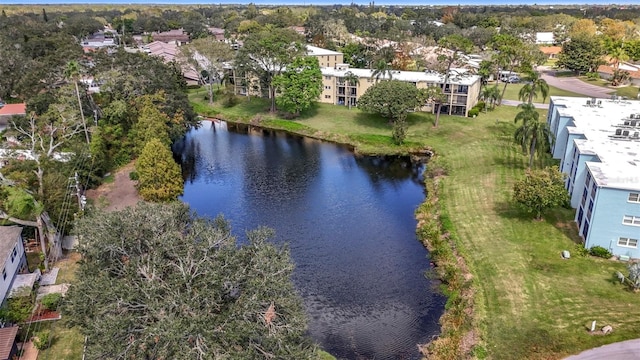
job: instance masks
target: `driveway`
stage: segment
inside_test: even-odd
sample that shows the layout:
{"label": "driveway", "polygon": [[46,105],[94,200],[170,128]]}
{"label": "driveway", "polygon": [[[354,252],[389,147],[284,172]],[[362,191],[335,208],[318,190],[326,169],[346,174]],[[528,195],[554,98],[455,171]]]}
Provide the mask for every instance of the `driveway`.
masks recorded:
{"label": "driveway", "polygon": [[604,359],[627,360],[631,360],[640,359],[640,339],[636,339],[615,343],[584,351],[582,353],[565,358],[565,360],[597,360]]}
{"label": "driveway", "polygon": [[548,85],[561,89],[584,95],[588,97],[605,98],[610,98],[612,94],[615,90],[589,84],[582,81],[574,77],[555,77],[553,70],[546,69],[539,67],[542,72],[541,78],[546,81]]}

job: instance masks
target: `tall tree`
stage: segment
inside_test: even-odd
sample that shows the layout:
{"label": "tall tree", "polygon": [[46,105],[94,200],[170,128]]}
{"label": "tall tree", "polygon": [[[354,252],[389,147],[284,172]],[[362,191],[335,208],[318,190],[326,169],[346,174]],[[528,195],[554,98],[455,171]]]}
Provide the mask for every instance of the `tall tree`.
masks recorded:
{"label": "tall tree", "polygon": [[498,100],[500,96],[500,91],[497,84],[496,85],[490,86],[485,86],[480,93],[480,98],[488,104],[488,106],[485,106],[485,110],[489,107],[494,110],[495,106],[495,105]]}
{"label": "tall tree", "polygon": [[276,99],[278,105],[296,116],[302,111],[310,107],[318,98],[322,91],[322,74],[320,70],[318,59],[315,57],[306,56],[297,58],[289,65],[284,73],[275,77],[273,82],[279,93]]}
{"label": "tall tree", "polygon": [[391,65],[385,59],[380,59],[374,62],[374,68],[372,69],[371,78],[377,83],[380,79],[385,80],[391,80],[393,77],[393,71]]}
{"label": "tall tree", "polygon": [[550,130],[546,122],[540,121],[538,113],[533,104],[529,103],[524,103],[517,106],[522,110],[515,116],[514,123],[523,122],[516,130],[514,136],[515,140],[522,148],[524,154],[529,155],[529,168],[532,168],[534,158],[536,154],[541,155],[545,153],[550,147],[553,135]]}
{"label": "tall tree", "polygon": [[159,105],[165,100],[164,94],[160,93],[152,95],[145,95],[136,100],[138,116],[137,120],[130,134],[134,140],[135,153],[140,154],[142,150],[151,139],[156,139],[168,147],[172,143],[169,134],[169,128],[168,124],[172,122],[169,116],[162,112]]}
{"label": "tall tree", "polygon": [[352,92],[350,88],[354,88],[355,93],[357,94],[357,89],[360,83],[360,78],[351,71],[347,71],[343,78],[345,83],[348,87],[346,93],[346,101],[350,110],[354,101],[355,103],[356,96]]}
{"label": "tall tree", "polygon": [[271,101],[270,112],[276,112],[276,89],[273,83],[274,78],[282,73],[292,62],[297,57],[305,53],[305,49],[303,45],[301,36],[291,29],[278,29],[265,30],[248,35],[244,42],[243,46],[238,52],[236,60],[236,66],[244,68],[244,70],[254,74],[262,80],[268,89],[268,94]]}
{"label": "tall tree", "polygon": [[201,77],[202,82],[208,84],[209,104],[213,104],[214,92],[213,86],[216,82],[221,81],[224,74],[224,66],[232,60],[235,54],[228,43],[218,41],[213,37],[207,37],[193,40],[190,44],[180,47],[180,57],[182,62],[187,64],[193,68]]}
{"label": "tall tree", "polygon": [[[452,74],[452,66],[460,61],[461,57],[472,50],[474,44],[467,38],[458,34],[453,34],[441,38],[438,42],[439,49],[438,61],[445,63],[446,67],[443,83],[445,90]],[[440,111],[440,106],[438,103],[436,113],[435,122],[434,126],[437,127],[439,123]]]}
{"label": "tall tree", "polygon": [[527,101],[530,105],[533,101],[533,99],[538,97],[538,92],[542,96],[543,104],[549,94],[549,87],[546,81],[539,76],[541,75],[537,72],[532,70],[528,72],[524,79],[526,83],[519,91],[519,98],[522,102]]}
{"label": "tall tree", "polygon": [[[515,36],[508,34],[499,34],[493,37],[491,44],[496,53],[494,55],[494,60],[500,69],[508,71],[510,74],[519,65],[522,57],[522,52],[523,44],[521,39]],[[504,96],[508,83],[509,82],[505,82],[501,95],[498,101],[499,106],[501,104],[501,100]]]}
{"label": "tall tree", "polygon": [[529,212],[534,214],[537,220],[541,220],[543,213],[547,210],[564,205],[568,200],[568,193],[564,187],[565,181],[565,175],[559,171],[557,166],[536,170],[528,169],[523,179],[518,181],[514,184],[514,200],[525,208]]}
{"label": "tall tree", "polygon": [[157,139],[151,139],[145,146],[136,162],[136,171],[138,175],[138,190],[141,197],[146,201],[159,202],[164,202],[175,201],[179,195],[183,193],[183,181],[179,165],[175,163],[172,153],[168,146]]}
{"label": "tall tree", "polygon": [[247,232],[247,241],[240,246],[231,234],[229,225],[222,217],[214,220],[197,218],[185,205],[178,203],[167,205],[144,203],[120,212],[105,213],[97,212],[81,219],[74,230],[83,237],[79,250],[82,256],[76,282],[71,287],[64,303],[63,314],[87,336],[86,353],[89,359],[213,359],[218,358],[241,359],[294,359],[309,360],[318,358],[317,349],[307,337],[304,309],[290,279],[293,268],[287,249],[274,246],[267,241],[274,233],[264,228]]}
{"label": "tall tree", "polygon": [[77,61],[73,60],[73,61],[68,62],[64,72],[65,76],[73,82],[75,87],[76,95],[78,103],[79,111],[81,118],[87,144],[89,144],[90,140],[86,125],[86,122],[78,84],[80,77],[80,66]]}

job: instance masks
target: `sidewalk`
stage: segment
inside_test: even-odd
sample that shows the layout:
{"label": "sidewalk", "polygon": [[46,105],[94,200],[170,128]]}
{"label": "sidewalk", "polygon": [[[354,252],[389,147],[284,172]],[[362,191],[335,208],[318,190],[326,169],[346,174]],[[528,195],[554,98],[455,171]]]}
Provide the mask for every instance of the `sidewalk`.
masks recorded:
{"label": "sidewalk", "polygon": [[627,360],[633,360],[640,359],[640,339],[635,339],[611,344],[588,350],[576,355],[565,358],[565,360],[597,360],[604,359]]}
{"label": "sidewalk", "polygon": [[[513,100],[508,100],[504,99],[503,101],[502,99],[501,105],[513,106],[517,106],[523,102],[519,101]],[[533,103],[534,107],[538,109],[547,109],[549,108],[549,104],[537,103]]]}

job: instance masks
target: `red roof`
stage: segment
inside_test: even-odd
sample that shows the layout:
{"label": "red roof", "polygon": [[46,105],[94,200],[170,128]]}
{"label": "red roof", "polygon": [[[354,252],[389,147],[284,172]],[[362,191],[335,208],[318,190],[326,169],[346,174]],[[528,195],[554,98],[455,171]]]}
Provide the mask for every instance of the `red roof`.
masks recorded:
{"label": "red roof", "polygon": [[9,359],[11,352],[13,346],[15,341],[18,330],[18,326],[14,326],[12,327],[0,328],[0,359]]}
{"label": "red roof", "polygon": [[25,115],[26,115],[26,105],[25,103],[21,103],[19,104],[7,104],[1,108],[0,109],[0,116]]}
{"label": "red roof", "polygon": [[539,48],[543,53],[547,55],[552,54],[558,54],[561,52],[562,48],[563,47],[557,46],[540,46]]}

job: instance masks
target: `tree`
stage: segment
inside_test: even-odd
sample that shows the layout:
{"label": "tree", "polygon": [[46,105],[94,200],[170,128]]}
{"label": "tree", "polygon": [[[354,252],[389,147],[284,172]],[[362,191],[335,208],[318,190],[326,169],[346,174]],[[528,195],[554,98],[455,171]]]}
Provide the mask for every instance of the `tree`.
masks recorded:
{"label": "tree", "polygon": [[523,152],[529,156],[529,168],[533,167],[533,161],[535,154],[544,154],[550,147],[550,140],[553,136],[546,122],[539,121],[539,114],[532,103],[524,103],[517,106],[522,110],[515,117],[514,122],[522,122],[521,126],[516,129],[514,136],[517,143],[521,145]]}
{"label": "tree", "polygon": [[283,74],[275,76],[273,83],[280,93],[276,99],[276,101],[279,107],[283,108],[296,116],[302,111],[310,107],[313,103],[320,95],[322,91],[322,74],[320,70],[318,59],[315,57],[306,56],[296,58]]}
{"label": "tree", "polygon": [[292,62],[296,57],[301,56],[304,52],[304,47],[302,44],[302,38],[294,31],[290,29],[278,29],[265,30],[248,35],[244,42],[243,46],[239,51],[236,60],[236,65],[254,74],[262,80],[264,84],[268,89],[268,94],[271,101],[270,112],[276,112],[276,89],[273,83],[274,78],[282,73]]}
{"label": "tree", "polygon": [[[480,98],[492,108],[490,109],[494,109],[496,102],[499,100],[500,96],[500,91],[498,88],[497,84],[493,86],[485,86],[480,93]],[[485,106],[485,110],[486,110],[488,106]]]}
{"label": "tree", "polygon": [[[522,66],[526,56],[525,46],[520,38],[509,34],[497,34],[492,40],[491,45],[496,52],[494,56],[494,61],[500,69],[505,69],[511,74],[517,66]],[[505,82],[501,95],[498,100],[498,105],[500,105],[506,91],[509,82]]]}
{"label": "tree", "polygon": [[525,177],[514,184],[514,200],[519,204],[525,208],[527,212],[534,214],[537,220],[541,220],[543,213],[547,210],[564,205],[568,200],[568,193],[564,187],[565,181],[565,175],[559,171],[557,166],[536,170],[526,169]]}
{"label": "tree", "polygon": [[67,63],[65,70],[65,76],[73,82],[75,86],[76,95],[78,103],[79,110],[81,117],[83,127],[87,144],[89,144],[90,140],[86,125],[82,103],[79,90],[78,83],[80,76],[80,66],[78,62],[74,60]]}
{"label": "tree", "polygon": [[[187,64],[197,71],[201,76],[201,80],[208,85],[209,100],[209,104],[213,104],[214,93],[213,88],[214,83],[222,79],[225,64],[229,62],[233,59],[234,54],[229,44],[217,41],[214,37],[207,37],[194,40],[190,44],[180,47],[180,56],[183,62]],[[206,74],[206,78],[202,77],[203,72]]]}
{"label": "tree", "polygon": [[173,156],[168,146],[157,139],[151,139],[145,146],[136,162],[136,171],[138,174],[138,188],[140,196],[146,201],[163,202],[174,201],[183,191],[183,182],[180,166],[173,161]]}
{"label": "tree", "polygon": [[387,61],[383,59],[379,59],[374,63],[374,67],[372,70],[371,79],[374,79],[376,83],[381,79],[384,80],[391,80],[393,71],[391,65]]}
{"label": "tree", "polygon": [[527,83],[519,90],[519,98],[522,102],[526,101],[531,104],[533,101],[533,99],[538,97],[539,92],[542,96],[543,104],[549,94],[549,87],[546,81],[539,76],[541,75],[537,72],[532,70],[527,73],[523,80]]}
{"label": "tree", "polygon": [[602,64],[602,57],[604,54],[604,50],[598,38],[590,36],[579,36],[577,37],[573,37],[568,42],[564,44],[561,51],[558,56],[558,60],[556,64],[559,67],[568,69],[579,74],[597,71],[598,66]]}
{"label": "tree", "polygon": [[597,27],[593,20],[589,19],[580,19],[575,21],[571,26],[568,34],[569,38],[579,37],[583,37],[585,36],[590,37],[594,37],[597,31]]}
{"label": "tree", "polygon": [[218,358],[241,359],[317,359],[317,349],[305,335],[306,323],[303,306],[290,279],[293,268],[287,249],[274,246],[266,241],[274,235],[270,229],[262,228],[247,232],[247,240],[241,247],[231,234],[229,224],[220,217],[214,220],[198,218],[183,204],[142,204],[119,212],[104,213],[98,212],[79,220],[75,228],[82,239],[79,250],[82,255],[77,280],[70,288],[63,306],[63,313],[87,336],[86,349],[88,358],[185,359],[209,359]]}
{"label": "tree", "polygon": [[[446,88],[452,73],[451,67],[460,60],[461,56],[471,51],[473,44],[469,39],[458,34],[454,34],[441,38],[438,42],[439,49],[438,61],[446,63],[446,67],[443,84]],[[438,102],[437,107],[434,127],[437,127],[439,123],[440,111],[440,105]]]}
{"label": "tree", "polygon": [[[359,77],[352,72],[347,70],[343,78],[345,82],[349,87],[353,87],[357,94],[357,88],[359,85],[360,81]],[[356,96],[351,90],[353,89],[347,89],[346,94],[346,100],[350,111],[352,105],[356,100]]]}
{"label": "tree", "polygon": [[137,120],[130,134],[133,138],[135,153],[140,154],[144,148],[151,139],[156,139],[166,146],[171,144],[168,125],[171,121],[168,115],[161,111],[160,105],[165,98],[163,93],[151,95],[145,95],[136,100],[138,115]]}
{"label": "tree", "polygon": [[365,112],[375,113],[387,119],[394,124],[394,140],[399,144],[403,142],[406,131],[406,124],[405,120],[408,113],[413,111],[424,104],[426,99],[424,93],[420,91],[410,83],[393,80],[376,83],[365,91],[358,101],[358,107]]}

